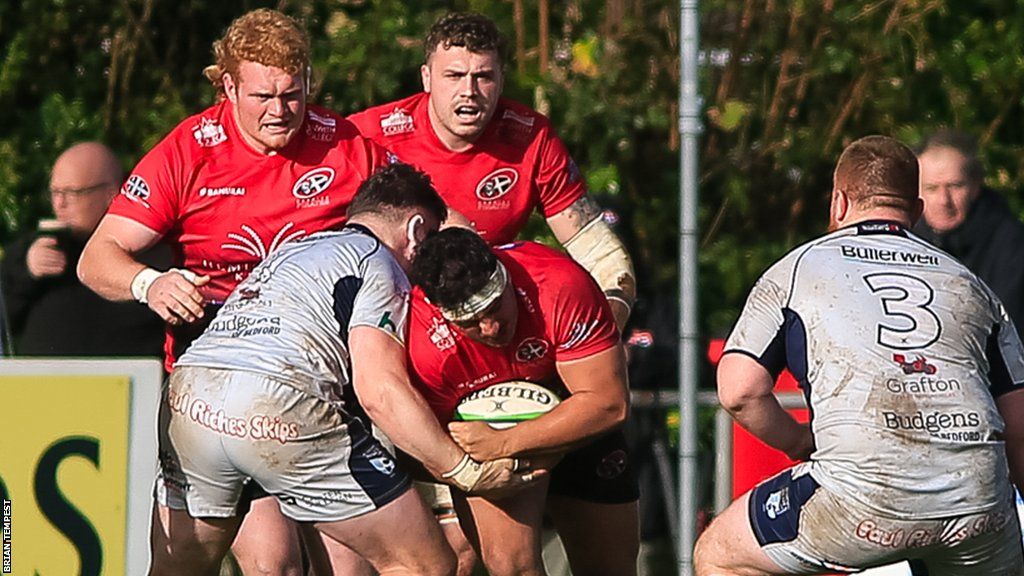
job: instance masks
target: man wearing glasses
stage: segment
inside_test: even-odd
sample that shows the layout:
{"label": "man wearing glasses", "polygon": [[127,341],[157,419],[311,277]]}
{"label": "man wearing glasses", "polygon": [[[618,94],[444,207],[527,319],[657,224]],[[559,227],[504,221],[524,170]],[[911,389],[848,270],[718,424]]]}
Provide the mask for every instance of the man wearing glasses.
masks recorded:
{"label": "man wearing glasses", "polygon": [[80,283],[75,273],[77,262],[85,243],[97,225],[120,186],[123,172],[114,154],[104,145],[92,141],[74,145],[59,156],[51,172],[49,196],[55,218],[40,221],[38,229],[21,237],[8,247],[2,265],[4,299],[14,340],[14,353],[18,355],[43,356],[101,356],[110,355],[161,356],[163,329],[161,320],[145,308],[129,303],[115,303],[104,300]]}

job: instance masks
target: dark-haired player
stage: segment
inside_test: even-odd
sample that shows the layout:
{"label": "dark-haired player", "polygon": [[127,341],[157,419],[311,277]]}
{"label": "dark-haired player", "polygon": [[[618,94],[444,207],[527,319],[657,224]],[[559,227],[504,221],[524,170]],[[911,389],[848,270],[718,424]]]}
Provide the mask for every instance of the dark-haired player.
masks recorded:
{"label": "dark-haired player", "polygon": [[564,393],[565,399],[551,412],[507,430],[495,430],[480,422],[451,423],[448,427],[456,441],[476,459],[518,456],[566,455],[553,470],[550,481],[498,501],[453,490],[460,521],[491,575],[544,574],[540,556],[541,517],[547,507],[561,536],[575,574],[635,574],[638,545],[637,490],[620,429],[629,411],[625,359],[614,320],[604,295],[586,271],[567,256],[537,243],[523,242],[491,249],[478,235],[464,228],[448,228],[425,240],[414,261],[412,275],[416,285],[412,297],[409,342],[410,369],[413,379],[441,422],[450,422],[459,399],[473,392],[507,380],[528,380]]}
{"label": "dark-haired player", "polygon": [[179,359],[168,383],[161,408],[159,501],[170,513],[155,515],[152,574],[212,574],[231,542],[244,514],[243,488],[255,481],[280,502],[282,512],[293,521],[308,523],[365,558],[382,574],[452,574],[456,563],[435,521],[392,458],[368,431],[371,418],[398,447],[421,462],[436,477],[473,493],[520,486],[532,481],[533,473],[513,474],[519,463],[507,458],[477,464],[446,435],[419,394],[411,387],[405,365],[404,337],[410,288],[404,272],[418,244],[446,218],[446,207],[425,176],[398,163],[378,171],[360,187],[348,210],[349,223],[342,231],[317,233],[283,246],[263,262],[231,294],[213,322]]}

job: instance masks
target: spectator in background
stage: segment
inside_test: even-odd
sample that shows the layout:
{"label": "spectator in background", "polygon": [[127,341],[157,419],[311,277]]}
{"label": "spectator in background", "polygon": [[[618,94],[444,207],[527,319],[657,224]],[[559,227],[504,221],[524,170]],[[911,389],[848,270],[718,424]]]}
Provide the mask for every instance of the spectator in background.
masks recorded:
{"label": "spectator in background", "polygon": [[950,129],[941,129],[925,139],[917,151],[921,169],[921,196],[924,203],[923,218],[913,230],[925,239],[959,259],[965,266],[980,277],[1000,298],[1019,331],[1024,319],[1024,226],[1010,210],[1005,199],[997,192],[983,186],[983,169],[977,154],[977,141],[968,134]]}
{"label": "spectator in background", "polygon": [[[109,148],[95,141],[75,144],[59,156],[52,169],[49,187],[49,196],[56,220],[41,220],[39,229],[18,239],[8,247],[2,266],[5,303],[14,340],[14,354],[28,356],[157,356],[162,354],[163,324],[159,317],[137,303],[116,303],[105,300],[83,285],[77,278],[75,270],[83,248],[119,188],[122,178],[121,166]],[[144,257],[158,264],[160,253],[148,253]]]}

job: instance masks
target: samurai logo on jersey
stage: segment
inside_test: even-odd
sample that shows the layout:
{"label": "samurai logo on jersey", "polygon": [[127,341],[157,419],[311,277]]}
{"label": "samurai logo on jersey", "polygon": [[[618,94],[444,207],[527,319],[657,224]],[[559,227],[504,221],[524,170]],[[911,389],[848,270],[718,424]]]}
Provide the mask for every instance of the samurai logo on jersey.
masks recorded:
{"label": "samurai logo on jersey", "polygon": [[547,354],[549,347],[547,342],[539,338],[530,337],[524,340],[520,343],[516,350],[515,357],[517,361],[525,363],[535,361],[541,359]]}
{"label": "samurai logo on jersey", "polygon": [[500,202],[497,201],[509,193],[518,181],[520,175],[512,168],[507,167],[497,169],[481,179],[476,188],[476,195],[480,201],[477,208],[484,209],[503,209],[508,208],[510,204],[508,201]]}
{"label": "samurai logo on jersey", "polygon": [[297,199],[296,208],[302,208],[326,205],[330,202],[330,197],[322,194],[330,187],[335,177],[335,169],[328,167],[318,167],[307,172],[296,181],[292,189],[293,196]]}
{"label": "samurai logo on jersey", "polygon": [[205,118],[200,118],[200,124],[193,128],[193,135],[199,145],[205,147],[210,147],[215,146],[227,140],[227,137],[222,125],[216,120]]}
{"label": "samurai logo on jersey", "polygon": [[790,507],[789,488],[785,487],[770,494],[764,504],[765,513],[769,518],[773,520],[788,511]]}
{"label": "samurai logo on jersey", "polygon": [[415,128],[413,117],[404,110],[396,107],[392,112],[381,116],[380,125],[383,136],[393,136],[405,133],[413,132]]}
{"label": "samurai logo on jersey", "polygon": [[123,185],[120,192],[130,200],[143,204],[147,208],[151,207],[147,201],[150,195],[150,189],[146,180],[139,175],[135,174],[130,177]]}
{"label": "samurai logo on jersey", "polygon": [[306,134],[313,140],[328,142],[333,140],[335,135],[337,121],[333,118],[321,116],[312,111],[307,110]]}

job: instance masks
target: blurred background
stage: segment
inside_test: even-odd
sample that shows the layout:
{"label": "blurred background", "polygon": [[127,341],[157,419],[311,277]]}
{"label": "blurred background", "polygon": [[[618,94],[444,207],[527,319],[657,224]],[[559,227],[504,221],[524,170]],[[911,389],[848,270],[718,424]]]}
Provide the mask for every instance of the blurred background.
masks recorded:
{"label": "blurred background", "polygon": [[[346,114],[418,91],[422,39],[433,20],[449,10],[475,10],[492,17],[510,40],[510,58],[505,94],[547,113],[578,164],[598,202],[618,215],[617,230],[627,243],[637,267],[640,297],[626,335],[632,347],[632,386],[637,389],[675,389],[677,337],[679,0],[303,0],[226,2],[222,0],[6,0],[0,3],[0,192],[0,245],[48,214],[47,173],[59,153],[78,140],[99,140],[113,147],[127,170],[179,121],[213,103],[214,93],[200,71],[212,61],[211,44],[235,17],[262,5],[277,8],[303,21],[312,36],[316,90],[313,101]],[[912,145],[939,126],[955,127],[978,136],[987,185],[1002,192],[1018,217],[1024,209],[1024,0],[700,0],[700,87],[704,128],[700,148],[699,326],[704,343],[727,334],[753,281],[772,262],[795,245],[825,230],[832,166],[844,145],[866,134],[889,134]],[[638,427],[638,434],[663,440],[671,451],[679,418],[666,409]],[[648,534],[664,531],[664,506],[657,502],[645,513]],[[701,412],[701,441],[710,452],[712,412]],[[539,219],[529,230],[542,239],[545,228]],[[700,379],[710,389],[712,371],[708,367]],[[649,482],[659,483],[656,466],[647,472]]]}

